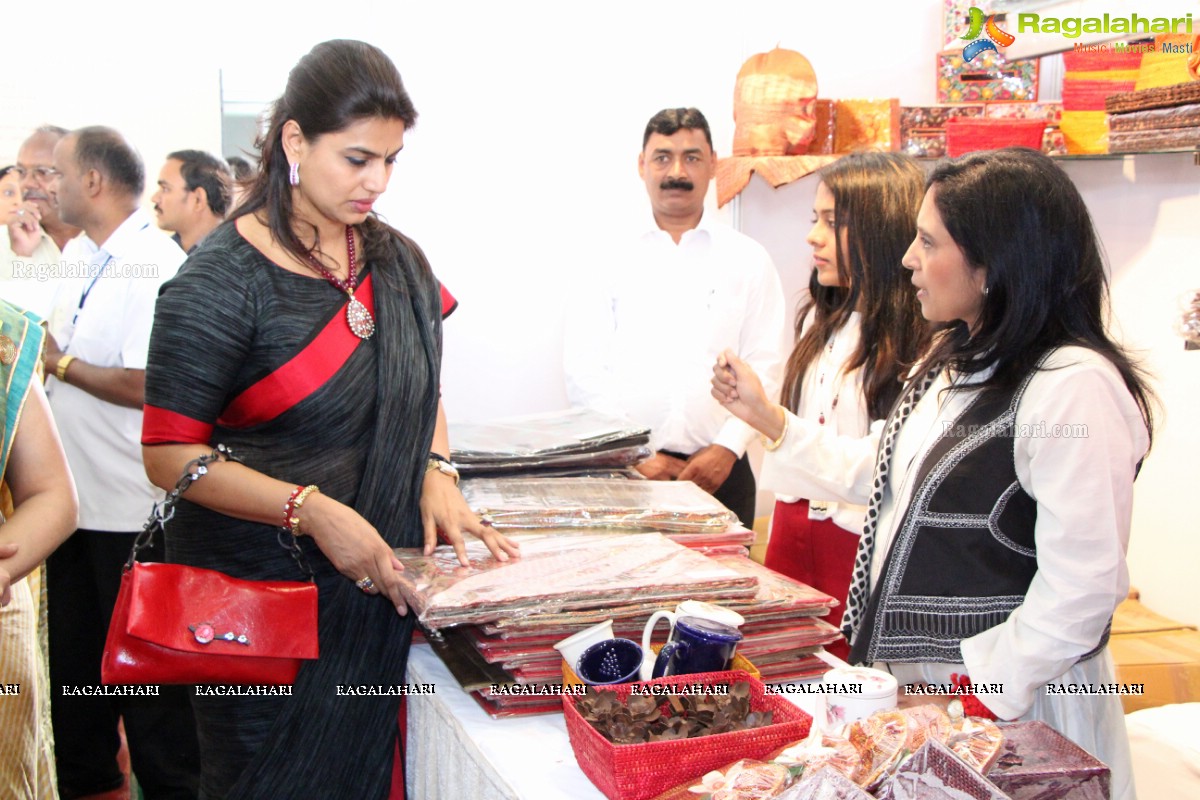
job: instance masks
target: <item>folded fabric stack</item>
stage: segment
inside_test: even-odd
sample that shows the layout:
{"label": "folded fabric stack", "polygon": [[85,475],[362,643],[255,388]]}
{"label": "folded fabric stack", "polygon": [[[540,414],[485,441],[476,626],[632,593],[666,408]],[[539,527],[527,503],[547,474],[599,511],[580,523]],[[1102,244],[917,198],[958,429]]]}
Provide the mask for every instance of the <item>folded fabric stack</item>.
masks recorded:
{"label": "folded fabric stack", "polygon": [[1135,152],[1151,150],[1182,149],[1200,146],[1200,80],[1186,83],[1115,94],[1106,99],[1105,108],[1109,115],[1109,151],[1115,153]]}
{"label": "folded fabric stack", "polygon": [[569,410],[501,419],[485,423],[451,423],[449,432],[452,445],[451,460],[463,476],[510,474],[614,474],[649,457],[649,429],[622,419],[586,409]]}
{"label": "folded fabric stack", "polygon": [[[839,635],[833,626],[817,618],[836,605],[835,599],[739,556],[706,556],[659,535],[601,531],[560,531],[517,535],[522,558],[498,563],[478,540],[467,543],[470,568],[462,568],[449,547],[441,547],[429,558],[415,550],[396,550],[406,570],[401,575],[406,599],[424,626],[436,630],[463,625],[464,636],[453,630],[454,638],[467,641],[482,662],[503,669],[504,679],[469,684],[487,711],[497,714],[530,713],[561,710],[557,697],[533,690],[513,691],[512,685],[528,687],[551,686],[562,683],[562,661],[553,644],[595,623],[613,619],[615,636],[640,641],[644,625],[654,611],[673,608],[684,599],[703,600],[730,608],[746,617],[739,652],[754,663],[767,682],[793,681],[816,676],[828,668],[811,653]],[[665,639],[665,627],[656,638]]]}
{"label": "folded fabric stack", "polygon": [[496,528],[507,531],[550,529],[567,530],[587,530],[604,529],[633,532],[660,532],[677,543],[696,548],[744,548],[753,543],[754,533],[740,525],[734,513],[690,481],[657,481],[567,478],[478,478],[462,482],[463,495],[475,513],[488,516]]}

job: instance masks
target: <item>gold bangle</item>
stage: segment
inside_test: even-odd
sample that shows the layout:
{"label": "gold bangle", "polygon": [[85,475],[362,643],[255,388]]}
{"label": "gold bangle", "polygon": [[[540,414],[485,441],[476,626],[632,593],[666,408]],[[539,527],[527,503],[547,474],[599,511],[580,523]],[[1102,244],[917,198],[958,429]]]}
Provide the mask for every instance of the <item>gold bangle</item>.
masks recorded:
{"label": "gold bangle", "polygon": [[319,491],[319,487],[315,485],[308,485],[297,494],[295,499],[291,504],[292,515],[289,518],[289,528],[293,536],[298,537],[304,534],[301,529],[301,520],[294,514],[301,509],[306,499],[312,494]]}
{"label": "gold bangle", "polygon": [[789,416],[787,412],[779,406],[775,406],[783,411],[783,426],[778,438],[772,441],[763,436],[763,443],[764,449],[768,452],[772,452],[778,449],[782,444],[788,432]]}
{"label": "gold bangle", "polygon": [[68,368],[73,361],[77,358],[70,354],[61,356],[56,366],[55,375],[59,381],[66,383],[66,373]]}

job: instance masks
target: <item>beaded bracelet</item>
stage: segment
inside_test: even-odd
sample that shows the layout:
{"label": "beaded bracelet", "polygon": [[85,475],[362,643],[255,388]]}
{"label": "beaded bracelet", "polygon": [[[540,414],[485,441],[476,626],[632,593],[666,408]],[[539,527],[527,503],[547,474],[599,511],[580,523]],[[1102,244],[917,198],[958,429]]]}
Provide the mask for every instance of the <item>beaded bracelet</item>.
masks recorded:
{"label": "beaded bracelet", "polygon": [[285,523],[283,527],[290,531],[294,537],[298,537],[302,535],[300,519],[295,515],[302,507],[306,499],[313,493],[320,491],[317,485],[301,486],[297,485],[285,506]]}

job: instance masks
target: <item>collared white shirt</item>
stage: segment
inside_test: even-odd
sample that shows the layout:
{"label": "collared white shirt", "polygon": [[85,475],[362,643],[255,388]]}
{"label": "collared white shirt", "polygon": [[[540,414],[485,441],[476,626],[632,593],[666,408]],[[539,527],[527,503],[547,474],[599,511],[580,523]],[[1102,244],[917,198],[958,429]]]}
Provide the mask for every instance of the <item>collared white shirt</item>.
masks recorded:
{"label": "collared white shirt", "polygon": [[[1089,348],[1067,347],[1054,352],[1029,383],[1016,414],[1015,469],[1020,486],[1038,503],[1035,535],[1038,569],[1022,604],[1003,623],[962,642],[963,661],[973,682],[1003,684],[1004,692],[987,696],[986,705],[1005,719],[1026,714],[1040,696],[1045,701],[1045,684],[1067,673],[1078,658],[1094,647],[1117,604],[1126,596],[1129,581],[1125,558],[1131,525],[1133,480],[1138,462],[1146,453],[1149,438],[1139,411],[1113,364]],[[862,503],[869,501],[876,453],[884,421],[874,423],[867,438],[833,436],[815,423],[793,417],[783,444],[776,453],[780,469],[806,476],[842,499]],[[950,380],[942,375],[919,402],[897,437],[881,510],[871,566],[872,589],[914,489],[909,478],[946,424],[952,424],[970,400],[967,392],[940,393]]]}
{"label": "collared white shirt", "polygon": [[50,314],[60,274],[61,253],[53,239],[44,230],[31,256],[20,256],[13,252],[7,226],[0,226],[0,297],[11,304],[34,313],[44,319]]}
{"label": "collared white shirt", "polygon": [[[101,266],[99,277],[87,276],[64,280],[59,286],[49,324],[52,333],[64,351],[93,366],[145,370],[155,303],[160,285],[173,276],[187,256],[155,225],[141,208],[124,221],[101,246],[82,236],[68,243],[63,259]],[[48,384],[51,406],[80,498],[80,529],[127,532],[139,530],[153,503],[163,495],[146,477],[141,454],[142,411],[105,402],[71,384],[51,379]]]}
{"label": "collared white shirt", "polygon": [[[830,436],[866,437],[871,425],[863,388],[862,368],[847,372],[843,369],[857,349],[861,336],[861,314],[857,311],[851,313],[844,326],[835,332],[805,372],[796,416],[818,424],[821,418]],[[866,506],[842,501],[819,484],[780,466],[786,457],[782,449],[764,453],[760,487],[775,492],[779,500],[787,503],[806,498],[810,503],[809,519],[831,519],[841,528],[856,535],[861,534],[866,512]],[[804,322],[803,332],[807,332],[814,318],[814,312],[810,311]]]}
{"label": "collared white shirt", "polygon": [[711,444],[721,444],[740,457],[756,434],[749,426],[729,414],[710,394],[712,369],[720,352],[729,347],[756,370],[770,396],[778,396],[783,356],[789,337],[782,291],[774,264],[764,248],[745,235],[710,220],[707,212],[695,229],[685,232],[678,243],[652,222],[644,232],[599,248],[598,257],[584,263],[580,294],[568,307],[563,360],[570,404],[620,414],[651,429],[651,447],[689,455]]}

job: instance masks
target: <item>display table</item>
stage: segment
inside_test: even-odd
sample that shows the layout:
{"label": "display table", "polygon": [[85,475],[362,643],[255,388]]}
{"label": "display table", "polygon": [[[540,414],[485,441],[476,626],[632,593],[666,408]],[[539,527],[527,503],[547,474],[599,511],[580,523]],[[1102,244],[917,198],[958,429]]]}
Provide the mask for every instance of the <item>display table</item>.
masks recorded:
{"label": "display table", "polygon": [[[415,645],[409,655],[407,684],[434,684],[434,693],[407,697],[408,732],[406,758],[407,800],[444,800],[448,798],[490,798],[553,800],[603,800],[604,796],[578,767],[561,714],[548,714],[493,720],[460,685],[429,645]],[[797,705],[812,714],[816,695],[785,695]]]}
{"label": "display table", "polygon": [[577,766],[561,713],[493,720],[460,685],[428,645],[415,645],[409,654],[407,684],[434,684],[434,693],[407,697],[408,732],[406,758],[407,800],[444,800],[448,798],[537,798],[541,800],[603,800],[603,796]]}

